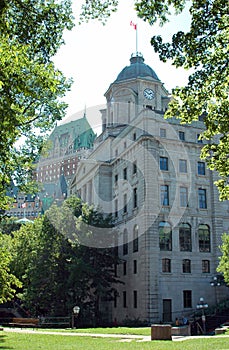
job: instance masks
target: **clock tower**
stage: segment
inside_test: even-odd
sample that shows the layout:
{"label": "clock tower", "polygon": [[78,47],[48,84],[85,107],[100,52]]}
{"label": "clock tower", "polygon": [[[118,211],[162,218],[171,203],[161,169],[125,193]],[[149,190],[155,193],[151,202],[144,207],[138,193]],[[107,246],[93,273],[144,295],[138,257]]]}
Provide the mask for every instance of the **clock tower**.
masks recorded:
{"label": "clock tower", "polygon": [[136,53],[131,56],[130,61],[130,65],[125,67],[118,75],[116,79],[109,87],[105,94],[107,102],[107,110],[102,112],[103,132],[106,128],[113,129],[119,127],[128,125],[133,122],[143,109],[150,109],[161,113],[165,111],[169,101],[168,92],[165,88],[155,72],[151,67],[144,63],[144,59],[141,53]]}

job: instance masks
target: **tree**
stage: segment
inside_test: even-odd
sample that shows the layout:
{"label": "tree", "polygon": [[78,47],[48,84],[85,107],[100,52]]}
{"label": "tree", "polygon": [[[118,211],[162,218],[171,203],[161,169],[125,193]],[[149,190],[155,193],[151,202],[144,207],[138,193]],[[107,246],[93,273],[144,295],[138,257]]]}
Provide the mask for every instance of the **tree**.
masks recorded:
{"label": "tree", "polygon": [[[57,1],[59,0],[14,0],[10,1],[0,0],[0,32],[1,36],[0,51],[0,63],[1,67],[0,78],[0,128],[5,131],[0,134],[0,209],[6,209],[8,202],[6,191],[11,179],[15,179],[18,185],[29,184],[33,174],[33,164],[41,150],[47,131],[54,127],[56,121],[61,119],[64,115],[66,104],[60,100],[70,87],[70,80],[67,80],[59,70],[55,68],[52,59],[63,41],[62,37],[64,29],[71,29],[73,25],[70,0]],[[15,144],[20,141],[20,145],[16,149]]]}
{"label": "tree", "polygon": [[220,261],[217,271],[222,273],[224,277],[225,282],[229,285],[229,235],[225,233],[224,234],[222,237],[222,244],[220,248],[221,248],[222,256],[220,257]]}
{"label": "tree", "polygon": [[86,245],[90,242],[98,241],[102,231],[97,231],[98,226],[105,229],[107,235],[114,235],[109,229],[113,226],[110,216],[105,216],[94,208],[89,206],[76,197],[69,197],[60,208],[55,204],[46,212],[44,216],[34,221],[34,223],[23,225],[19,231],[13,233],[14,241],[12,248],[13,260],[11,264],[11,270],[23,283],[22,289],[17,291],[25,307],[34,315],[44,315],[65,316],[70,314],[72,309],[77,303],[81,308],[81,315],[84,315],[84,320],[95,318],[95,324],[100,318],[100,311],[99,302],[105,292],[107,298],[112,298],[114,293],[114,285],[118,280],[115,274],[114,265],[119,262],[112,246],[102,248]]}
{"label": "tree", "polygon": [[0,232],[0,304],[12,299],[14,296],[17,288],[21,286],[21,282],[17,279],[15,275],[11,273],[10,268],[10,263],[12,259],[10,252],[9,246],[11,245],[11,237],[9,236],[4,235]]}
{"label": "tree", "polygon": [[[177,14],[183,11],[186,6],[190,6],[189,10],[191,18],[190,30],[185,33],[180,30],[172,36],[171,43],[164,43],[161,36],[154,36],[150,42],[162,61],[171,60],[173,65],[190,70],[189,80],[187,86],[174,88],[172,92],[172,99],[165,117],[175,117],[180,119],[182,123],[190,123],[202,119],[205,125],[205,131],[200,135],[201,139],[206,140],[202,149],[201,158],[206,160],[209,168],[218,172],[219,178],[216,184],[220,193],[220,200],[229,199],[229,186],[228,182],[229,170],[229,121],[228,117],[229,103],[228,95],[229,91],[228,83],[229,69],[228,55],[229,51],[228,43],[229,37],[229,19],[228,14],[229,8],[227,0],[135,0],[135,8],[139,17],[153,25],[158,20],[162,26],[169,19],[170,11],[174,8]],[[117,1],[94,0],[86,3],[83,9],[87,19],[100,17],[105,21],[108,14],[117,9]],[[105,17],[98,10],[106,6]]]}

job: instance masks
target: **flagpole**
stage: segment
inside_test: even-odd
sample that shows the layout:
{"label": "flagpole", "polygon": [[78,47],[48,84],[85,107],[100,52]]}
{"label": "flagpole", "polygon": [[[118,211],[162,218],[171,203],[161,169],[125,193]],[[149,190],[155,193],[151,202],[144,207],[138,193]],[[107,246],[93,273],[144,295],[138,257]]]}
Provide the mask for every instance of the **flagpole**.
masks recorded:
{"label": "flagpole", "polygon": [[138,26],[136,23],[136,56],[138,53]]}

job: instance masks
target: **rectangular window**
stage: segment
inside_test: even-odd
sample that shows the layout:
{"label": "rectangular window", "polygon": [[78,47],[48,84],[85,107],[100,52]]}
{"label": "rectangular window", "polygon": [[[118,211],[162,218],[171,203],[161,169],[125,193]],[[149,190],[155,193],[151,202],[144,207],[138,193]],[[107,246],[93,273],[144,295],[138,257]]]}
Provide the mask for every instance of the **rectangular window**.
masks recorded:
{"label": "rectangular window", "polygon": [[127,306],[127,296],[126,291],[123,291],[123,307],[126,308]]}
{"label": "rectangular window", "polygon": [[160,137],[165,138],[166,138],[166,129],[162,128],[160,128]]}
{"label": "rectangular window", "polygon": [[179,159],[179,172],[183,173],[187,173],[187,160],[181,159]]}
{"label": "rectangular window", "polygon": [[126,213],[127,213],[127,194],[124,194],[123,199],[123,212]]}
{"label": "rectangular window", "polygon": [[137,140],[136,139],[136,133],[133,133],[133,141]]}
{"label": "rectangular window", "polygon": [[170,273],[171,271],[171,259],[165,258],[163,259],[162,260],[162,272],[165,273]]}
{"label": "rectangular window", "polygon": [[133,208],[137,208],[137,188],[134,188],[133,191]]}
{"label": "rectangular window", "polygon": [[203,162],[198,162],[198,175],[205,175],[205,163]]}
{"label": "rectangular window", "polygon": [[118,199],[115,199],[115,218],[119,217],[118,216]]}
{"label": "rectangular window", "polygon": [[136,274],[137,274],[137,260],[133,260],[133,273]]}
{"label": "rectangular window", "polygon": [[123,179],[126,180],[127,180],[127,168],[124,168],[123,171]]}
{"label": "rectangular window", "polygon": [[192,291],[190,290],[184,290],[183,293],[183,307],[186,308],[192,308]]}
{"label": "rectangular window", "polygon": [[179,131],[179,139],[183,141],[185,141],[185,133],[183,131]]}
{"label": "rectangular window", "polygon": [[127,263],[125,260],[123,263],[123,275],[126,275],[127,273]]}
{"label": "rectangular window", "polygon": [[186,187],[180,187],[180,207],[187,207],[188,205],[188,191]]}
{"label": "rectangular window", "polygon": [[187,259],[183,259],[182,265],[183,269],[183,273],[191,273],[191,260]]}
{"label": "rectangular window", "polygon": [[160,170],[168,171],[168,158],[166,157],[160,157]]}
{"label": "rectangular window", "polygon": [[202,144],[203,142],[203,141],[200,137],[201,134],[197,134],[197,143]]}
{"label": "rectangular window", "polygon": [[160,187],[160,191],[161,205],[166,206],[170,205],[169,204],[169,186],[167,185],[161,185]]}
{"label": "rectangular window", "polygon": [[135,291],[137,290],[133,291],[133,297],[134,299],[133,302],[134,300],[133,304],[134,308],[137,308],[137,291]]}
{"label": "rectangular window", "polygon": [[137,174],[137,165],[136,160],[133,164],[133,175]]}
{"label": "rectangular window", "polygon": [[206,189],[199,188],[198,191],[198,196],[199,208],[202,209],[207,209],[207,204],[206,193]]}
{"label": "rectangular window", "polygon": [[123,255],[127,255],[128,253],[128,234],[127,230],[124,230],[123,237]]}
{"label": "rectangular window", "polygon": [[161,251],[171,251],[172,249],[172,232],[170,224],[169,224],[166,222],[160,222],[159,225],[159,246]]}
{"label": "rectangular window", "polygon": [[210,261],[208,260],[202,260],[202,273],[210,273]]}
{"label": "rectangular window", "polygon": [[118,174],[115,174],[115,176],[114,181],[116,185],[118,181]]}

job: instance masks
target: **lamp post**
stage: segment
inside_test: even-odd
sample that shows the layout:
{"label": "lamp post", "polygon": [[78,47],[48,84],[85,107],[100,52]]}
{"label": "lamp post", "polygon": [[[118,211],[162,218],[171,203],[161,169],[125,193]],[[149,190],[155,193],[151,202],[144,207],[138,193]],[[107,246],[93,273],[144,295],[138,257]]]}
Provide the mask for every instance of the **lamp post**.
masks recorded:
{"label": "lamp post", "polygon": [[226,285],[224,279],[224,277],[222,275],[218,274],[219,275],[214,276],[211,282],[210,283],[211,286],[214,287],[215,287],[215,300],[216,304],[218,304],[217,292],[217,288],[216,287],[218,287]]}
{"label": "lamp post", "polygon": [[202,297],[201,297],[199,302],[196,306],[196,307],[198,310],[202,310],[202,319],[203,329],[203,333],[206,334],[206,318],[204,310],[208,308],[208,304],[204,302],[204,298]]}
{"label": "lamp post", "polygon": [[74,306],[72,310],[72,328],[75,328],[75,318],[78,317],[80,311],[80,307],[78,306]]}

